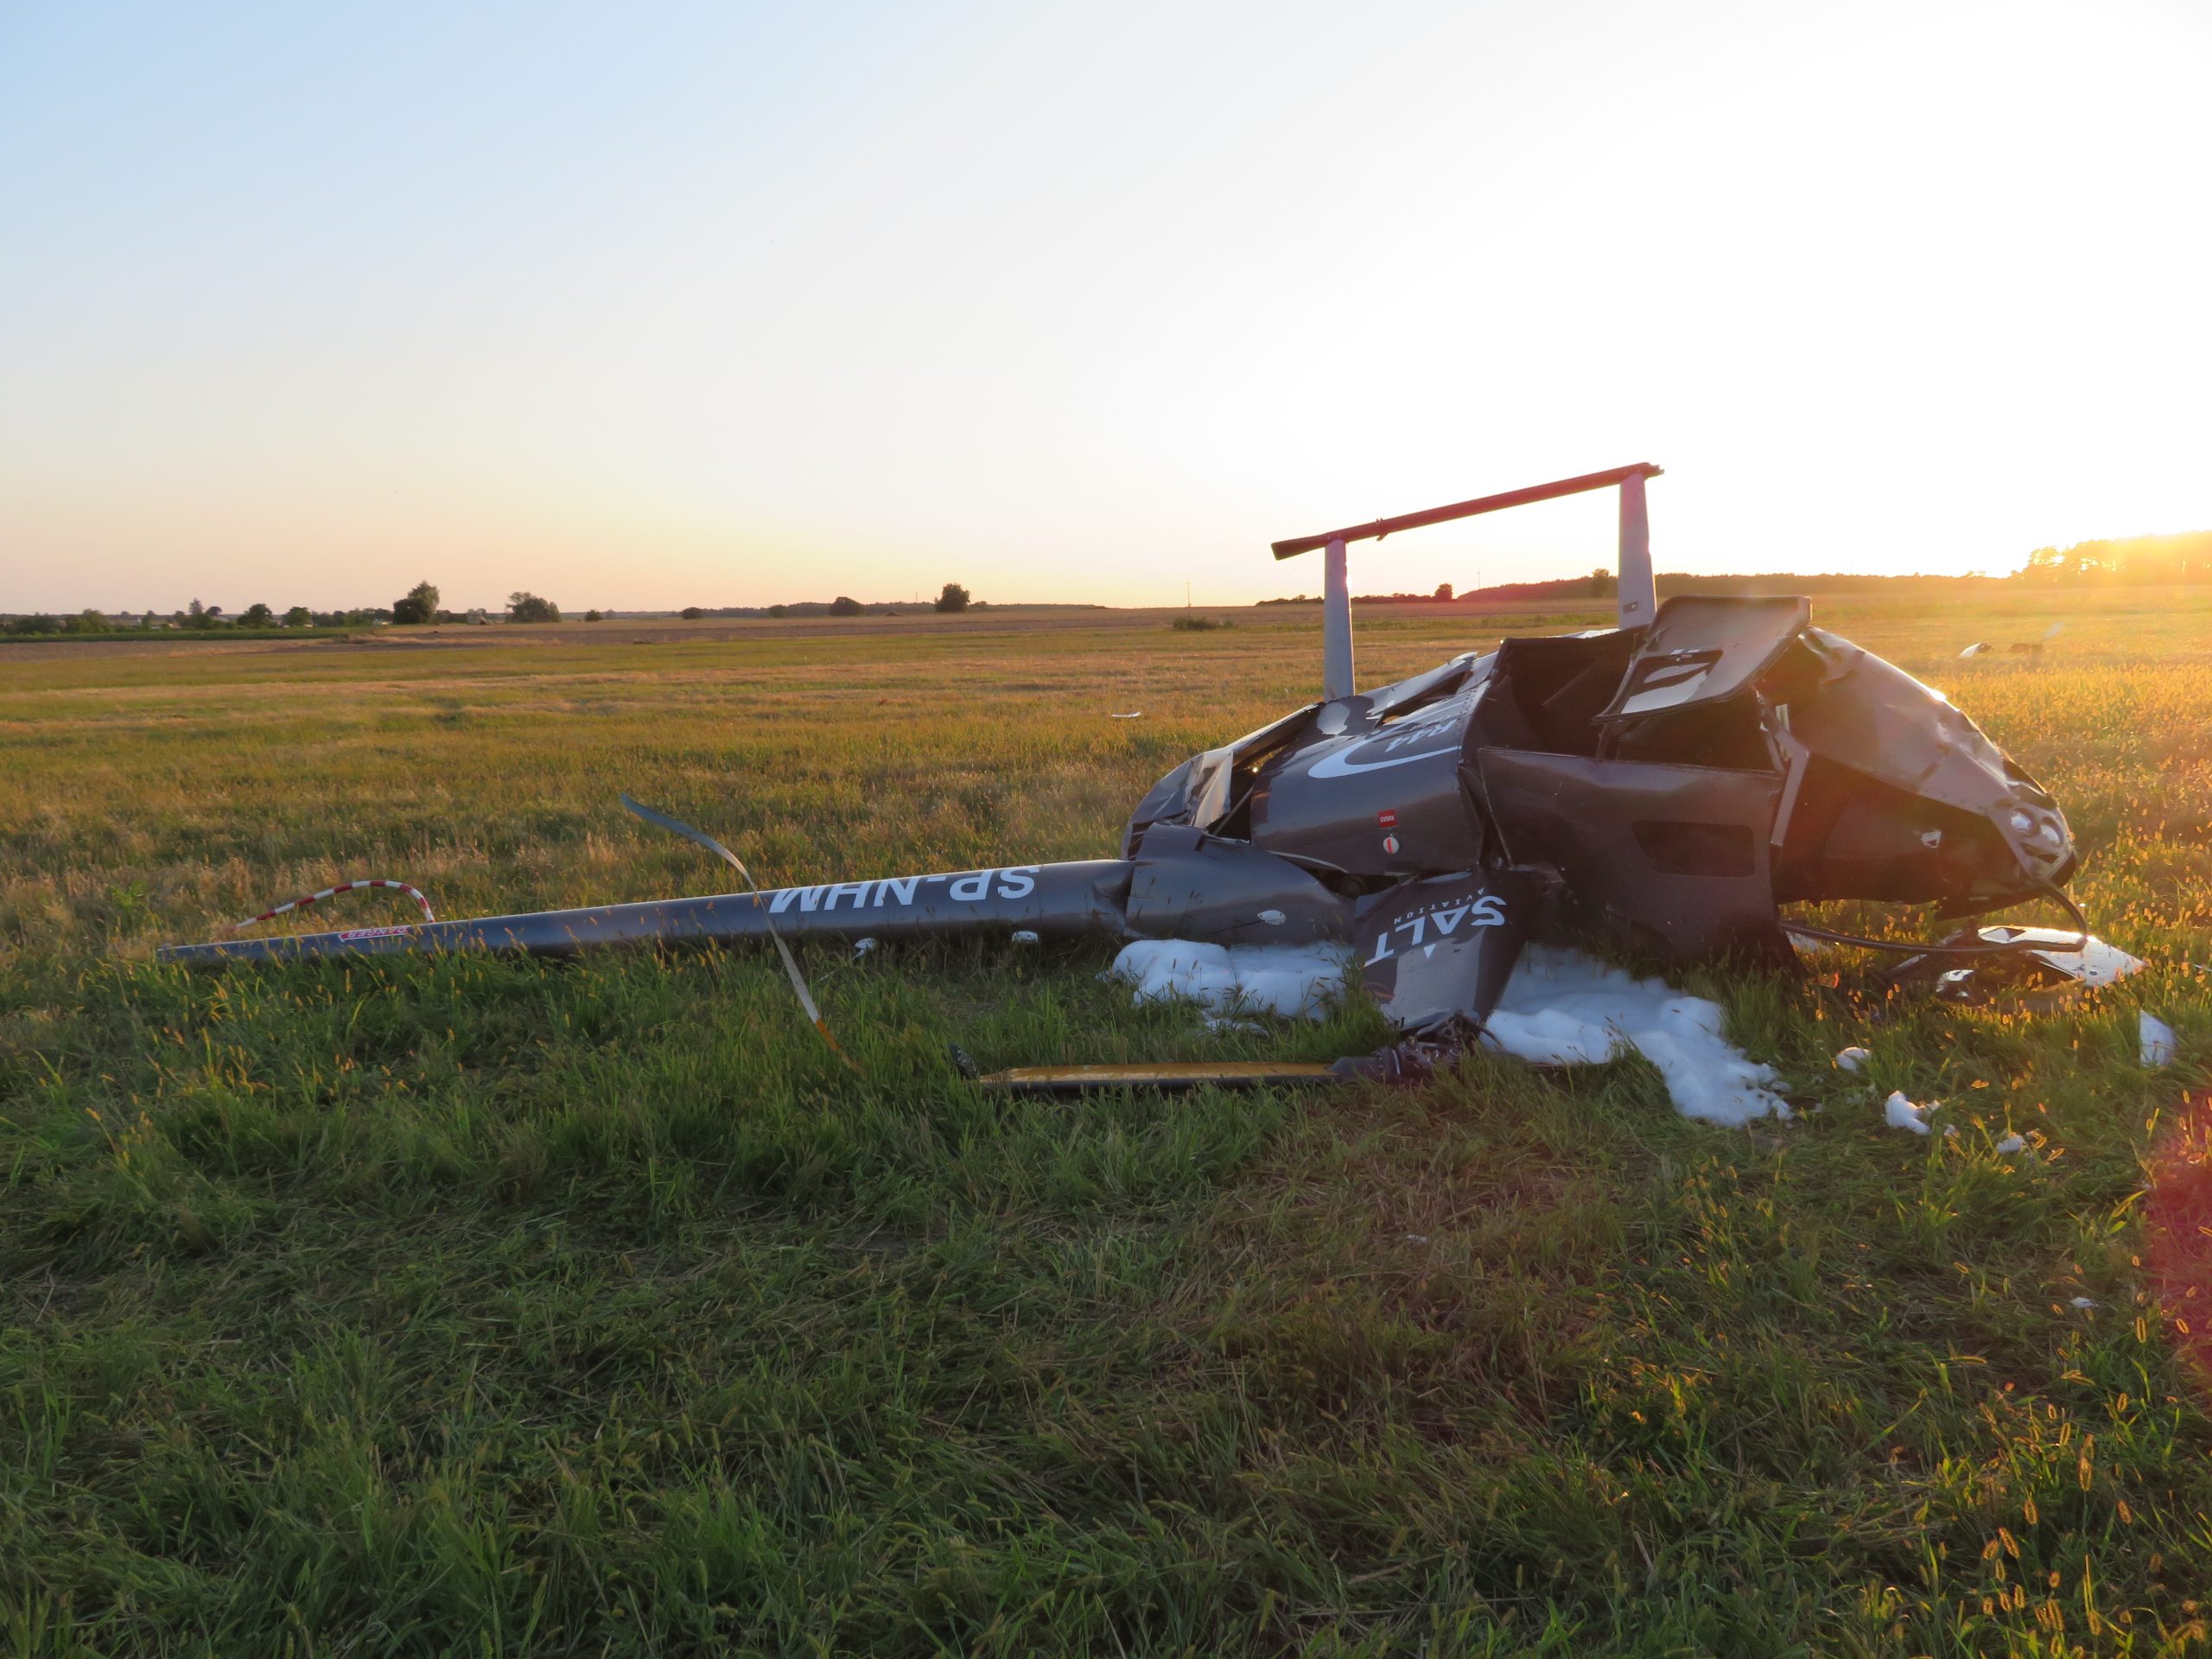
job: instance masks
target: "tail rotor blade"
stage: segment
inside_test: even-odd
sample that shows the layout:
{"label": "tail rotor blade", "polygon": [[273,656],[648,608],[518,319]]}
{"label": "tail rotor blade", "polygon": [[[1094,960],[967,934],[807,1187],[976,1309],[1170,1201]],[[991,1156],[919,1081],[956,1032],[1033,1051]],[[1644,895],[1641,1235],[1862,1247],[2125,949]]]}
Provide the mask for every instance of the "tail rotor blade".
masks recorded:
{"label": "tail rotor blade", "polygon": [[[761,903],[760,889],[742,861],[722,842],[702,831],[649,807],[622,793],[619,798],[623,806],[639,818],[668,830],[713,852],[736,869],[754,897],[757,908]],[[849,1065],[853,1064],[833,1038],[788,944],[764,913],[764,923],[805,1015],[831,1050]]]}

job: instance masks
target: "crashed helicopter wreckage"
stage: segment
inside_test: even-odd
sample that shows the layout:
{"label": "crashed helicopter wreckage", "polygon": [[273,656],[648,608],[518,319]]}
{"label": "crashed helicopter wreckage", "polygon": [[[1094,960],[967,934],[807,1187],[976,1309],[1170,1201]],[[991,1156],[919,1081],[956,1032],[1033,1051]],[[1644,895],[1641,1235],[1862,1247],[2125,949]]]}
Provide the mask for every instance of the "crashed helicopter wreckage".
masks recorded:
{"label": "crashed helicopter wreckage", "polygon": [[[2043,971],[2095,944],[2063,887],[2077,863],[2070,830],[2055,800],[1942,696],[1876,655],[1813,625],[1805,597],[1681,595],[1655,602],[1643,486],[1660,469],[1640,463],[1274,544],[1276,558],[1325,553],[1323,699],[1181,764],[1146,794],[1127,824],[1120,858],[912,875],[559,911],[165,947],[160,959],[194,966],[479,949],[565,957],[607,948],[750,939],[1007,938],[1341,944],[1354,954],[1363,986],[1408,1040],[1362,1065],[1390,1076],[1421,1070],[1479,1033],[1527,940],[1593,919],[1636,948],[1677,958],[1729,954],[1777,964],[1795,959],[1789,938],[1859,945],[1968,966],[2034,949]],[[1618,626],[1562,636],[1517,637],[1382,688],[1356,692],[1345,548],[1354,542],[1602,487],[1619,489]],[[1930,944],[1867,939],[1784,918],[1783,906],[1846,899],[1935,905],[1944,918],[1973,917],[2031,899],[2056,899],[2082,931],[1987,929]],[[744,868],[728,850],[673,820],[639,809]]]}

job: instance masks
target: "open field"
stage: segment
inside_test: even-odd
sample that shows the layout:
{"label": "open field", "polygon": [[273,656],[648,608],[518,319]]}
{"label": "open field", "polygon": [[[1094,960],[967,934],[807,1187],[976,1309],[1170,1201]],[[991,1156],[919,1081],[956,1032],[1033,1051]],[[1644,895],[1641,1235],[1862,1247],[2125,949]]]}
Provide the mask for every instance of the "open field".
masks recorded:
{"label": "open field", "polygon": [[[2194,1355],[2212,1327],[2212,1127],[2187,1098],[2211,1084],[2212,859],[2212,593],[2201,589],[2012,601],[1968,615],[1843,598],[1815,617],[1943,687],[2065,804],[2086,855],[2075,890],[2102,934],[2154,964],[2107,998],[2042,1016],[1894,1001],[1855,957],[1800,982],[1693,974],[1805,1107],[1794,1122],[1724,1132],[1681,1120],[1641,1060],[1559,1075],[1483,1059],[1421,1090],[1007,1102],[974,1093],[945,1059],[955,1041],[986,1065],[1210,1055],[1325,1058],[1382,1039],[1372,1010],[1228,1039],[1097,981],[1105,950],[815,953],[809,969],[857,1074],[823,1052],[766,952],[537,964],[477,960],[308,967],[198,980],[149,965],[150,949],[353,875],[414,880],[453,916],[718,888],[720,868],[619,810],[621,789],[728,840],[765,884],[1107,855],[1141,791],[1185,755],[1306,699],[1319,671],[1313,610],[1236,611],[1234,630],[1174,633],[1168,612],[451,631],[417,641],[0,650],[0,1629],[17,1653],[2140,1653],[2203,1650],[2212,1591],[2212,1384]],[[1522,626],[1583,626],[1600,614],[1421,607],[1362,613],[1361,680],[1377,683]],[[1884,1129],[1889,1089],[1948,1103],[1955,1138]],[[2181,1063],[2155,1073],[2134,1063],[2139,1006],[2179,1030]],[[1967,641],[2036,639],[2063,620],[2044,664],[1955,659]],[[397,896],[358,894],[305,925],[399,920]],[[1849,1042],[1875,1052],[1871,1081],[1829,1068]]]}

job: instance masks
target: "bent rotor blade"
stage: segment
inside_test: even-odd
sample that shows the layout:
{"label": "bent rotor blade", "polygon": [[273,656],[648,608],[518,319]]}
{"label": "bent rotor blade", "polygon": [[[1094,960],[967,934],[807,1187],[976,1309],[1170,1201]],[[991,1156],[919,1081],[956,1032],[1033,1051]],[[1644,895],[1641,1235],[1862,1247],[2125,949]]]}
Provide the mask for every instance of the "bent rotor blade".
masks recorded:
{"label": "bent rotor blade", "polygon": [[[681,821],[648,807],[623,793],[618,796],[624,807],[640,818],[666,829],[715,853],[735,868],[753,895],[757,908],[762,903],[760,887],[741,860],[720,841]],[[790,948],[771,921],[765,924],[804,1014],[832,1051],[850,1062],[832,1037]]]}
{"label": "bent rotor blade", "polygon": [[736,868],[749,887],[757,892],[759,888],[741,860],[723,843],[709,835],[679,820],[643,804],[622,792],[618,796],[621,804],[635,816],[670,830],[713,852]]}

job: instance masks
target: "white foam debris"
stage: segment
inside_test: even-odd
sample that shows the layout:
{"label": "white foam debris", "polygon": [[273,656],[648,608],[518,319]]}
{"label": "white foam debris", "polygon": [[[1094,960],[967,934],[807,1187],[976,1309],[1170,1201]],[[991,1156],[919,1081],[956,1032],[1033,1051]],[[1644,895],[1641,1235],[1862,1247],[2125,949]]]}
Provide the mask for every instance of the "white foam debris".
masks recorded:
{"label": "white foam debris", "polygon": [[1219,1014],[1258,1010],[1288,1016],[1321,1017],[1344,991],[1346,953],[1332,946],[1281,944],[1228,946],[1174,940],[1143,940],[1124,946],[1109,973],[1133,983],[1137,1003],[1178,999],[1192,1001]]}
{"label": "white foam debris", "polygon": [[1931,1134],[1931,1127],[1925,1120],[1925,1115],[1934,1107],[1913,1103],[1901,1091],[1892,1091],[1885,1103],[1885,1118],[1889,1127],[1903,1129],[1924,1136]]}
{"label": "white foam debris", "polygon": [[[1791,1109],[1771,1086],[1780,1080],[1773,1068],[1751,1060],[1724,1038],[1725,1011],[1713,1001],[1680,993],[1656,979],[1641,980],[1578,951],[1532,945],[1522,955],[1484,1034],[1487,1046],[1537,1064],[1601,1064],[1633,1049],[1660,1071],[1676,1109],[1686,1116],[1731,1127],[1770,1116],[1787,1120]],[[1348,957],[1333,947],[1285,944],[1224,946],[1179,941],[1140,941],[1123,948],[1109,973],[1134,983],[1137,1002],[1185,997],[1219,1014],[1260,1010],[1319,1017],[1342,993]]]}
{"label": "white foam debris", "polygon": [[1976,642],[1968,645],[1958,654],[1961,658],[1970,658],[1993,652],[1994,645],[1986,642]]}
{"label": "white foam debris", "polygon": [[853,958],[856,960],[863,957],[879,948],[879,942],[874,937],[862,937],[853,941],[851,948]]}
{"label": "white foam debris", "polygon": [[1641,980],[1578,951],[1534,945],[1523,951],[1484,1033],[1484,1041],[1505,1052],[1539,1063],[1561,1065],[1599,1063],[1633,1048],[1661,1071],[1676,1110],[1685,1116],[1732,1127],[1769,1116],[1787,1120],[1791,1109],[1770,1086],[1780,1079],[1772,1067],[1751,1060],[1724,1038],[1725,1012],[1717,1003],[1676,991],[1656,979]]}
{"label": "white foam debris", "polygon": [[1862,1072],[1872,1058],[1871,1051],[1864,1046],[1852,1046],[1840,1050],[1834,1057],[1833,1064],[1837,1069],[1853,1073]]}
{"label": "white foam debris", "polygon": [[1994,1150],[2000,1154],[2018,1154],[2026,1151],[2028,1144],[2023,1136],[2016,1133],[2009,1133],[1994,1145]]}
{"label": "white foam debris", "polygon": [[2084,1296],[2077,1296],[2071,1299],[2071,1306],[2077,1310],[2094,1310],[2100,1305],[2093,1299]]}
{"label": "white foam debris", "polygon": [[1009,937],[1010,943],[1016,945],[1027,946],[1038,944],[1040,941],[1040,933],[1033,930],[1023,929],[1014,931]]}
{"label": "white foam debris", "polygon": [[1142,718],[1142,711],[1131,711],[1124,713],[1112,713],[1109,715],[1109,718],[1118,720],[1132,720]]}
{"label": "white foam debris", "polygon": [[2172,1028],[2161,1020],[2145,1012],[2139,1012],[2139,1058],[2141,1065],[2147,1067],[2163,1067],[2172,1063],[2177,1052],[2177,1037]]}

